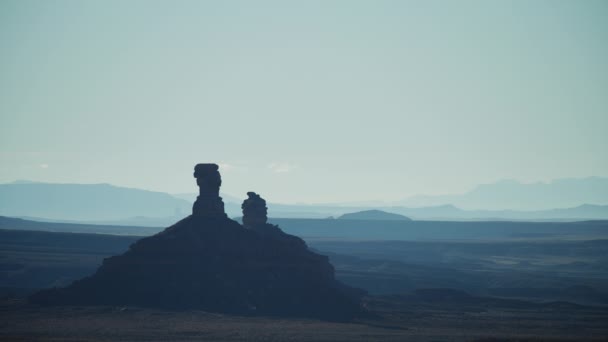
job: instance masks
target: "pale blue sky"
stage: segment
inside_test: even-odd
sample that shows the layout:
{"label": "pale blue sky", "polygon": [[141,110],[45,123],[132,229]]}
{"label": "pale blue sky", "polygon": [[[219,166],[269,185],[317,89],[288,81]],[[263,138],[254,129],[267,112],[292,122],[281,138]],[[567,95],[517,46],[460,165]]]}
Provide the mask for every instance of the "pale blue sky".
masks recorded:
{"label": "pale blue sky", "polygon": [[118,1],[0,1],[0,183],[21,179],[55,182],[106,183],[169,192],[196,192],[192,168],[197,161],[222,163],[223,191],[237,196],[254,189],[272,202],[323,202],[385,199],[393,200],[416,194],[460,193],[478,184],[506,178],[529,182],[565,177],[608,176],[608,1]]}

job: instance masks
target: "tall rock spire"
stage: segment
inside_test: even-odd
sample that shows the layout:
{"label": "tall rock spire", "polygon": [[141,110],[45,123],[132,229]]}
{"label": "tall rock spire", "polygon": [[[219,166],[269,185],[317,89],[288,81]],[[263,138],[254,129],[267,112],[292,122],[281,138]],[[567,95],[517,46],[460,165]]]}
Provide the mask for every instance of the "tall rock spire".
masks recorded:
{"label": "tall rock spire", "polygon": [[224,204],[221,197],[219,195],[219,189],[222,183],[221,176],[218,170],[219,168],[217,164],[197,164],[194,169],[194,176],[197,180],[197,184],[199,187],[199,195],[193,206],[193,216],[208,217],[226,217],[224,209]]}

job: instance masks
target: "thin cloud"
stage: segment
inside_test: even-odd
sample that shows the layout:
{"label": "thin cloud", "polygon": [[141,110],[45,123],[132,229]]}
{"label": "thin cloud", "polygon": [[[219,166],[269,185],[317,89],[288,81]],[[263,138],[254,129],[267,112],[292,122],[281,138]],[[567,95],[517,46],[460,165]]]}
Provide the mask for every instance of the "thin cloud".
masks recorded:
{"label": "thin cloud", "polygon": [[294,165],[288,162],[272,162],[267,166],[272,172],[277,173],[286,173],[292,171],[295,167]]}
{"label": "thin cloud", "polygon": [[234,169],[235,167],[235,165],[229,163],[219,162],[218,165],[221,171],[230,171]]}
{"label": "thin cloud", "polygon": [[41,164],[38,166],[43,169],[45,169],[49,168],[49,165],[45,163]]}

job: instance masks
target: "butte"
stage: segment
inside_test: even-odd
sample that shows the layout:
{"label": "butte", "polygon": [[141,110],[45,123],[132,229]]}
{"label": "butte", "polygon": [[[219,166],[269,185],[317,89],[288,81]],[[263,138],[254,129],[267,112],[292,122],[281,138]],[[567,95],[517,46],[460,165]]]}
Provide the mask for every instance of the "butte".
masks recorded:
{"label": "butte", "polygon": [[268,223],[266,202],[256,193],[250,192],[243,204],[243,225],[227,217],[219,190],[222,182],[217,164],[197,164],[193,170],[200,192],[193,206],[193,213],[160,233],[138,240],[124,254],[107,258],[93,275],[76,281],[67,287],[41,290],[30,297],[30,302],[42,305],[102,305],[151,307],[171,309],[197,309],[214,312],[243,315],[263,315],[287,317],[306,317],[345,321],[363,313],[360,302],[363,291],[346,286],[335,279],[334,270],[327,257],[310,251],[302,239],[285,233],[277,226]]}

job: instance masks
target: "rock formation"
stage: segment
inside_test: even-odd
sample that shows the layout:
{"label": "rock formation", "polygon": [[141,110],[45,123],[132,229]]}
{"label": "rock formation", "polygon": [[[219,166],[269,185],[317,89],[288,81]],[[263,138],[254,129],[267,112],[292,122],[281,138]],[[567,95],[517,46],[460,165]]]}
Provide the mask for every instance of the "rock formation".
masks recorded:
{"label": "rock formation", "polygon": [[252,228],[258,226],[263,225],[267,223],[267,212],[266,201],[254,192],[247,192],[248,198],[243,203],[241,207],[243,211],[243,225],[247,228]]}
{"label": "rock formation", "polygon": [[298,237],[284,233],[278,226],[268,223],[266,201],[254,192],[247,192],[248,198],[243,203],[241,207],[243,211],[243,216],[242,221],[245,228],[253,230],[266,238],[277,239],[282,240],[282,243],[286,245],[301,245],[296,248],[307,248],[305,242]]}
{"label": "rock formation", "polygon": [[335,280],[333,267],[326,257],[310,251],[301,239],[284,233],[277,227],[267,223],[266,204],[257,194],[251,192],[243,205],[245,227],[227,217],[219,193],[221,178],[216,164],[200,164],[195,167],[194,175],[200,188],[200,193],[193,207],[193,214],[155,235],[136,241],[125,254],[107,258],[93,276],[76,281],[67,287],[43,290],[30,297],[31,302],[46,305],[128,305],[180,309],[192,308],[218,312],[251,315],[269,315],[311,317],[336,320],[348,320],[361,312],[359,301],[362,291],[350,288]]}
{"label": "rock formation", "polygon": [[221,197],[219,195],[219,189],[221,185],[221,176],[218,170],[218,165],[214,164],[196,164],[194,172],[194,176],[197,180],[197,184],[199,187],[199,194],[193,206],[193,215],[201,217],[226,217],[224,209],[224,204]]}
{"label": "rock formation", "polygon": [[294,248],[307,249],[305,242],[301,238],[284,233],[278,226],[268,223],[266,201],[254,192],[247,192],[248,198],[243,203],[241,207],[243,211],[243,226],[254,231],[268,239],[281,240],[279,241],[284,246],[293,246]]}

